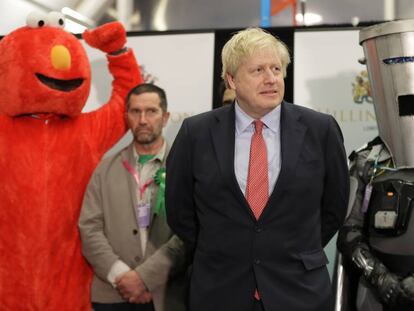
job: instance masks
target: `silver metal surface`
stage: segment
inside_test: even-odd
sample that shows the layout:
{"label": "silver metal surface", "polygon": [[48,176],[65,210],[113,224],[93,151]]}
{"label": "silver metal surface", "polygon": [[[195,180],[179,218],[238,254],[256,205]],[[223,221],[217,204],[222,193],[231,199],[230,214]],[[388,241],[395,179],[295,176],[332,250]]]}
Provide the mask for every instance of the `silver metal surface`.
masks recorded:
{"label": "silver metal surface", "polygon": [[414,20],[404,20],[380,24],[363,29],[360,33],[360,41],[363,47],[367,65],[374,103],[378,126],[380,136],[391,152],[396,167],[401,168],[414,167],[414,121],[414,77]]}
{"label": "silver metal surface", "polygon": [[414,19],[409,20],[402,20],[383,23],[367,27],[361,30],[359,36],[359,40],[360,44],[367,40],[375,37],[388,35],[414,31]]}

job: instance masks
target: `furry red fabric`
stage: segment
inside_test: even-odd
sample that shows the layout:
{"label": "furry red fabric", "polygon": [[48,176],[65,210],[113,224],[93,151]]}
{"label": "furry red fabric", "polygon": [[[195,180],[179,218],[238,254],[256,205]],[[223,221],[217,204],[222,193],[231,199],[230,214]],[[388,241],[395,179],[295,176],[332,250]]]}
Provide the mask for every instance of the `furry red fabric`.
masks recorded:
{"label": "furry red fabric", "polygon": [[[102,156],[126,131],[124,120],[124,99],[130,89],[141,81],[138,65],[131,50],[116,56],[108,56],[109,68],[114,78],[112,95],[108,103],[94,112],[81,114],[90,90],[91,72],[86,54],[78,38],[58,28],[45,26],[37,28],[23,27],[9,34],[0,41],[0,288],[0,309],[10,311],[26,310],[53,311],[60,310],[77,311],[90,310],[89,286],[91,271],[82,255],[77,223],[84,191],[93,170]],[[110,52],[122,48],[125,38],[125,30],[119,38],[120,24],[115,23],[90,32],[88,40],[93,38],[94,46],[104,51]]]}

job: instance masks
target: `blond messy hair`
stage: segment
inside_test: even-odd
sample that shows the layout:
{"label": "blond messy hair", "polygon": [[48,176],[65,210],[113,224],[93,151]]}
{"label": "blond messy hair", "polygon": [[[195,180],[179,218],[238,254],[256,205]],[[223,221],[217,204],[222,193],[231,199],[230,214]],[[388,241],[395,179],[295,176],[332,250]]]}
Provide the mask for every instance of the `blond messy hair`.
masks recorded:
{"label": "blond messy hair", "polygon": [[222,72],[221,76],[228,88],[226,76],[227,74],[234,76],[238,68],[244,59],[252,55],[255,51],[263,49],[271,49],[279,56],[282,66],[283,77],[286,77],[286,70],[291,60],[287,46],[278,38],[260,28],[248,28],[237,33],[225,44],[222,50]]}

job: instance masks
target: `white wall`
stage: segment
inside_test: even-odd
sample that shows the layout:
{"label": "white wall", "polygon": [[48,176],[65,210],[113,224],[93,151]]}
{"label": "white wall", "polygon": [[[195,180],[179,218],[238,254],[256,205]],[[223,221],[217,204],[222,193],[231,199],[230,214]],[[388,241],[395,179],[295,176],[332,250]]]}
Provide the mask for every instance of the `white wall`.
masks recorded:
{"label": "white wall", "polygon": [[[196,34],[160,35],[152,36],[129,36],[127,45],[133,49],[139,63],[151,77],[155,79],[155,83],[166,91],[168,104],[171,115],[170,120],[164,132],[168,142],[172,142],[184,118],[202,112],[212,109],[214,45],[214,33],[198,33]],[[90,111],[98,108],[108,100],[110,96],[112,78],[108,72],[105,55],[101,52],[87,46],[86,47],[92,66],[92,89],[84,111]],[[123,139],[109,154],[126,145],[131,139],[131,135],[126,135]]]}

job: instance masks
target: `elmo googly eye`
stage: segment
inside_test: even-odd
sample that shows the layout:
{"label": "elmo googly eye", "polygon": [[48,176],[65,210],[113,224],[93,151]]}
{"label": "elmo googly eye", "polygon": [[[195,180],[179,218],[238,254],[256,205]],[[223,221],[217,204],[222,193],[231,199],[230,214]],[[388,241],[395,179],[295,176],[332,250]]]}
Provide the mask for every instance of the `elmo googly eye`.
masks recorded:
{"label": "elmo googly eye", "polygon": [[63,14],[59,12],[50,12],[47,16],[47,24],[52,27],[63,28],[65,27],[65,18]]}
{"label": "elmo googly eye", "polygon": [[47,25],[47,15],[43,13],[39,12],[32,12],[27,16],[26,21],[27,26],[31,27],[32,28],[39,28],[43,27]]}

